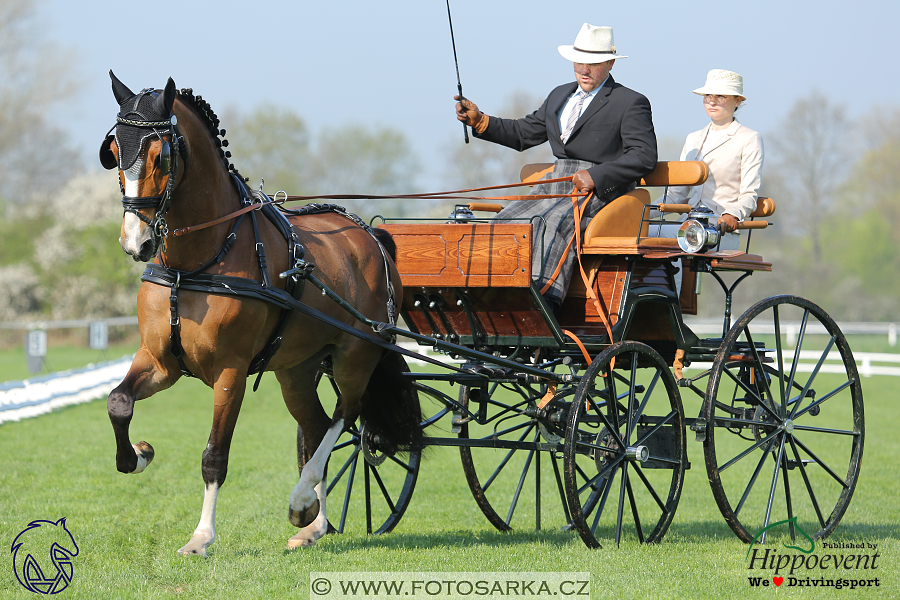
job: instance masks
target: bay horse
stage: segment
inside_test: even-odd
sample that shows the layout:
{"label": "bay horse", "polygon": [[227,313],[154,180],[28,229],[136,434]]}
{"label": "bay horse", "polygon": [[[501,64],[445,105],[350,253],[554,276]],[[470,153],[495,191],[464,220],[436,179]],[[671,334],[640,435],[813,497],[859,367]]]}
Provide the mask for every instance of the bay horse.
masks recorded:
{"label": "bay horse", "polygon": [[[177,91],[171,77],[164,89],[132,92],[111,73],[113,94],[120,107],[114,134],[108,134],[99,151],[104,168],[118,168],[125,210],[119,243],[137,261],[149,262],[137,299],[141,345],[125,378],[108,396],[108,412],[116,439],[116,467],[122,473],[140,473],[156,455],[148,442],[131,443],[128,431],[135,403],[171,386],[184,374],[197,377],[213,390],[213,424],[201,462],[205,490],[199,522],[189,542],[177,551],[184,555],[204,555],[215,538],[216,495],[226,479],[230,445],[250,373],[274,370],[288,411],[302,431],[306,462],[289,497],[289,520],[301,530],[288,540],[288,547],[311,546],[328,531],[323,480],[329,455],[340,433],[361,417],[372,438],[392,451],[412,448],[421,440],[419,399],[411,383],[402,374],[407,368],[402,356],[372,342],[362,334],[366,326],[303,279],[277,277],[299,264],[315,265],[316,276],[353,308],[374,321],[393,321],[393,309],[402,299],[402,286],[392,258],[390,237],[336,207],[313,205],[319,210],[289,211],[261,205],[240,218],[230,215],[264,198],[250,191],[232,164],[218,119],[208,103],[188,89]],[[339,398],[331,418],[327,415],[316,393],[316,374],[324,360],[330,360]],[[284,307],[294,300],[332,319],[332,325]],[[206,226],[179,237],[169,233],[201,225]]]}

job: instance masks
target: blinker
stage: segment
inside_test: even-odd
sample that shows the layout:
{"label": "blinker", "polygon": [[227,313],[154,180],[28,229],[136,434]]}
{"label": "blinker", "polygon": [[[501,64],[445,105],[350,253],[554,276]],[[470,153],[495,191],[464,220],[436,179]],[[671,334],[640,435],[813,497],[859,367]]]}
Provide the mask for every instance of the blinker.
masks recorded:
{"label": "blinker", "polygon": [[168,141],[163,140],[161,149],[158,157],[159,167],[162,172],[169,173],[171,164],[171,147]]}

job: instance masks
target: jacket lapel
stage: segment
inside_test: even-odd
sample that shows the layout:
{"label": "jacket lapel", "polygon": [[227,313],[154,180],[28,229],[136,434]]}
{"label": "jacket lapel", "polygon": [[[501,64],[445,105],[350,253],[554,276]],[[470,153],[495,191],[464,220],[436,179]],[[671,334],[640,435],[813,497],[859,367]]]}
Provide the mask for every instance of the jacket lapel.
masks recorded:
{"label": "jacket lapel", "polygon": [[708,155],[717,148],[733,138],[740,126],[740,124],[735,120],[732,124],[726,131],[724,135],[717,139],[719,140],[711,145],[708,142],[703,149],[704,156]]}
{"label": "jacket lapel", "polygon": [[554,116],[545,120],[549,138],[559,140],[561,133],[559,121],[559,115],[566,103],[569,97],[574,93],[577,86],[577,82],[573,82],[566,86],[556,95],[550,98],[547,108],[548,115]]}

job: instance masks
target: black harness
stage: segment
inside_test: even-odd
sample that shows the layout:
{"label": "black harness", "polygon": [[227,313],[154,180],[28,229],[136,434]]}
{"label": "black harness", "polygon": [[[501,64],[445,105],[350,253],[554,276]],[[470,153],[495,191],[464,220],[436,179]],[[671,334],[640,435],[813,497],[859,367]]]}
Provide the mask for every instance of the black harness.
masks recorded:
{"label": "black harness", "polygon": [[[238,216],[222,247],[215,256],[199,268],[188,272],[167,267],[160,256],[159,263],[148,263],[141,280],[170,288],[170,353],[177,361],[183,375],[195,377],[185,363],[177,295],[181,289],[257,299],[282,308],[278,322],[266,345],[251,361],[247,375],[259,374],[252,389],[257,390],[262,375],[271,359],[281,346],[283,333],[292,312],[299,311],[373,342],[394,349],[398,348],[379,338],[366,335],[299,302],[306,278],[315,266],[303,260],[305,251],[293,226],[286,216],[334,212],[349,219],[369,233],[378,244],[385,262],[385,275],[387,280],[389,325],[394,326],[396,317],[396,303],[385,250],[369,226],[356,216],[339,206],[327,204],[309,204],[298,209],[284,209],[260,191],[251,191],[240,176],[232,172],[232,177],[240,195],[242,209],[258,203],[259,208]],[[116,162],[108,148],[114,136],[108,135],[101,149],[101,163],[110,168],[116,164],[132,167],[146,139],[155,135],[161,140],[160,169],[168,173],[166,186],[162,194],[153,196],[126,196],[122,185],[122,201],[125,212],[131,212],[151,228],[158,248],[165,250],[165,240],[169,230],[164,217],[171,205],[175,184],[178,158],[185,146],[177,127],[177,118],[173,113],[164,118],[157,114],[148,114],[148,99],[159,95],[151,89],[146,89],[135,95],[133,103],[129,100],[127,110],[124,102],[117,118],[116,135],[120,154]],[[203,273],[206,269],[221,261],[236,241],[236,233],[246,215],[250,214],[261,281]],[[284,290],[272,286],[268,273],[265,249],[260,236],[257,212],[261,212],[278,230],[287,243],[291,263]],[[156,208],[154,220],[146,217],[139,210]],[[127,139],[118,140],[120,129]],[[167,130],[168,141],[160,130]]]}

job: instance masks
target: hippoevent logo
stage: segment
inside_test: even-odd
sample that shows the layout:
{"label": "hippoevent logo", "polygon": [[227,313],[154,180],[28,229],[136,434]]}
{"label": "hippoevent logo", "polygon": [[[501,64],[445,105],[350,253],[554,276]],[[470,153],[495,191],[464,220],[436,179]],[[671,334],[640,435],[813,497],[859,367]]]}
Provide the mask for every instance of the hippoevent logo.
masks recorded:
{"label": "hippoevent logo", "polygon": [[[753,572],[748,577],[750,587],[795,587],[849,589],[880,587],[881,581],[877,575],[879,554],[876,543],[818,542],[820,552],[816,552],[817,544],[797,523],[797,517],[789,519],[771,524],[759,532],[754,538],[747,553],[748,569]],[[774,528],[785,526],[794,529],[796,540],[805,539],[797,545],[782,544],[785,550],[757,547],[757,542],[764,533]]]}
{"label": "hippoevent logo", "polygon": [[66,589],[73,577],[73,558],[78,555],[79,550],[72,535],[66,527],[66,519],[62,518],[57,521],[37,520],[28,524],[27,528],[20,532],[12,543],[11,550],[13,557],[13,570],[20,584],[29,591],[41,594],[56,594]]}

